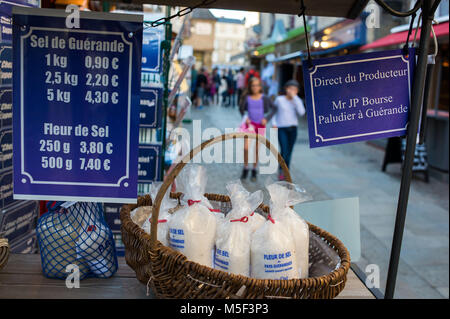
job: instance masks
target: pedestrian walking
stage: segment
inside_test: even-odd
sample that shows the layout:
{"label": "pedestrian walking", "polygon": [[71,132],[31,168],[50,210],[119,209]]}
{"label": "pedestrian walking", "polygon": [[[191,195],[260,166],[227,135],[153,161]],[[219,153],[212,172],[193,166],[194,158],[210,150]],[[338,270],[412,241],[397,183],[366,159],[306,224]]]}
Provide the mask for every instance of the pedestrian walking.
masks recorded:
{"label": "pedestrian walking", "polygon": [[237,74],[236,77],[237,96],[237,102],[239,103],[241,99],[241,97],[245,88],[245,79],[244,68],[241,68]]}
{"label": "pedestrian walking", "polygon": [[[281,151],[281,155],[288,167],[290,166],[292,151],[297,137],[298,117],[305,115],[305,108],[302,101],[298,96],[299,88],[299,83],[294,80],[290,80],[284,85],[285,94],[277,97],[274,102],[276,111],[272,121],[272,127],[278,128],[278,138]],[[280,168],[279,180],[284,180],[285,178]]]}
{"label": "pedestrian walking", "polygon": [[251,78],[255,77],[259,79],[260,79],[260,75],[258,71],[256,70],[254,66],[251,66],[248,72],[246,73],[245,78],[245,87],[248,87],[250,79],[253,79]]}
{"label": "pedestrian walking", "polygon": [[223,75],[221,79],[220,85],[219,87],[220,105],[225,106],[226,108],[228,101],[228,84],[227,79],[225,75]]}
{"label": "pedestrian walking", "polygon": [[[254,77],[249,80],[249,84],[242,96],[239,105],[239,110],[242,116],[244,117],[240,127],[241,131],[256,133],[265,136],[265,128],[267,123],[272,117],[275,114],[276,110],[273,103],[270,98],[269,98],[262,93],[262,87],[260,79],[256,77]],[[246,179],[249,171],[248,164],[249,139],[244,139],[244,166],[241,179]],[[251,175],[251,180],[255,182],[257,177],[258,153],[258,144],[256,141],[255,146],[255,160]]]}
{"label": "pedestrian walking", "polygon": [[200,73],[197,74],[196,83],[196,92],[195,94],[196,98],[196,102],[195,104],[197,108],[201,109],[204,102],[204,97],[207,84],[207,79],[205,75],[205,71],[206,72],[204,68],[201,68]]}
{"label": "pedestrian walking", "polygon": [[213,69],[212,77],[214,89],[213,101],[215,105],[218,105],[220,100],[219,90],[221,79],[219,71],[217,67]]}
{"label": "pedestrian walking", "polygon": [[197,96],[196,95],[197,81],[197,77],[198,73],[195,67],[195,65],[193,65],[191,69],[191,99],[192,101],[196,101]]}
{"label": "pedestrian walking", "polygon": [[213,89],[212,88],[214,84],[213,83],[212,77],[208,72],[206,70],[204,74],[206,78],[206,84],[204,98],[204,104],[207,106],[209,106],[212,102],[213,97],[212,92]]}
{"label": "pedestrian walking", "polygon": [[232,106],[233,108],[235,101],[234,102],[235,89],[235,85],[234,77],[232,69],[230,69],[226,78],[227,79],[228,93],[228,106]]}

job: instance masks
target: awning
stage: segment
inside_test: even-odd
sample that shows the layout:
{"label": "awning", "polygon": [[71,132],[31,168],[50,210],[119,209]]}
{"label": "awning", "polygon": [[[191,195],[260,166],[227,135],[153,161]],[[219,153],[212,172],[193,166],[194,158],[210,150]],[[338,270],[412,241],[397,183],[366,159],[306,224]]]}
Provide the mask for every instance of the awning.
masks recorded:
{"label": "awning", "polygon": [[270,44],[266,45],[260,46],[252,50],[252,55],[257,56],[263,56],[274,52],[275,50],[275,44]]}
{"label": "awning", "polygon": [[[330,48],[322,50],[312,51],[311,52],[311,56],[318,56],[330,54],[346,48],[356,47],[360,45],[360,39],[358,39],[353,41],[349,42]],[[304,59],[303,58],[307,57],[307,52],[305,51],[298,51],[278,57],[271,61],[272,62],[279,62],[286,61],[291,59],[300,58]]]}
{"label": "awning", "polygon": [[[394,33],[379,39],[373,42],[363,46],[359,49],[362,51],[370,49],[378,48],[383,47],[387,47],[404,43],[406,42],[408,31],[404,31],[402,32]],[[433,25],[433,27],[437,37],[449,36],[449,23],[448,21],[437,25]],[[414,38],[414,34],[415,30],[413,30],[410,39],[411,42]],[[420,29],[418,30],[417,39],[421,38],[420,37]]]}
{"label": "awning", "polygon": [[279,62],[286,61],[291,59],[298,58],[305,56],[305,53],[301,51],[297,51],[295,52],[281,56],[276,58],[269,62]]}
{"label": "awning", "polygon": [[[275,13],[296,14],[300,13],[300,2],[292,0],[231,0],[217,0],[209,5],[208,8],[226,9],[265,12]],[[353,19],[357,18],[367,4],[369,0],[304,0],[304,4],[306,8],[306,15],[313,16],[319,16],[342,17]],[[147,3],[162,5],[187,7],[197,5],[202,1],[196,0],[133,0],[132,4]],[[121,0],[122,3],[127,1]]]}

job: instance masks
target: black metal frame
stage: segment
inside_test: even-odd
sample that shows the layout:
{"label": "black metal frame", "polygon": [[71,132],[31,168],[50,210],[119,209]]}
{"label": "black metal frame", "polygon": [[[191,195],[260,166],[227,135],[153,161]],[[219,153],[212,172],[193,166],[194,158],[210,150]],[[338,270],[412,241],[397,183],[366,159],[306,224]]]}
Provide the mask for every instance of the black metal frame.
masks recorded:
{"label": "black metal frame", "polygon": [[412,175],[412,170],[418,130],[421,113],[427,67],[428,52],[430,39],[431,26],[435,11],[441,0],[419,0],[414,8],[407,12],[403,13],[395,11],[390,8],[381,0],[375,1],[392,15],[404,17],[414,14],[420,7],[422,10],[421,33],[420,43],[417,52],[417,62],[411,96],[410,114],[407,138],[405,157],[402,167],[402,175],[395,224],[386,286],[384,299],[393,299],[394,295],[404,229]]}

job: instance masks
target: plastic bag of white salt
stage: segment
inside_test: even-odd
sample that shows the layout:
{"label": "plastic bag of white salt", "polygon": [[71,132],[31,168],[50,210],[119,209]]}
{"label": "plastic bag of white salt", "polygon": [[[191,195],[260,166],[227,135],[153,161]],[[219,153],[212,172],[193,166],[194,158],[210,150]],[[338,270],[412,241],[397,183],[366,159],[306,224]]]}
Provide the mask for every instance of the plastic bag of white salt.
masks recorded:
{"label": "plastic bag of white salt", "polygon": [[240,181],[234,181],[226,185],[232,205],[232,209],[222,221],[218,223],[216,242],[216,251],[214,261],[214,268],[240,275],[249,276],[250,272],[250,251],[251,235],[260,223],[258,217],[259,215],[264,221],[264,217],[253,211],[263,202],[263,195],[261,191],[250,194],[242,185]]}
{"label": "plastic bag of white salt", "polygon": [[207,179],[205,167],[193,164],[187,164],[176,179],[177,190],[181,191],[183,195],[181,202],[183,206],[172,215],[168,222],[169,234],[169,246],[182,253],[190,260],[209,267],[213,267],[213,254],[216,231],[217,218],[211,211],[212,207],[208,200],[203,195],[205,191]]}
{"label": "plastic bag of white salt", "polygon": [[148,218],[150,215],[151,217],[152,207],[150,206],[141,206],[136,208],[130,212],[130,217],[132,221],[140,227],[143,227],[143,225]]}
{"label": "plastic bag of white salt", "polygon": [[259,279],[280,279],[285,280],[298,278],[298,273],[295,255],[295,246],[290,233],[286,231],[286,225],[270,217],[269,220],[265,222],[263,226],[255,231],[252,236],[251,243],[251,271],[250,276]]}
{"label": "plastic bag of white salt", "polygon": [[[167,246],[169,245],[168,238],[169,238],[168,234],[169,230],[168,223],[169,220],[172,215],[171,212],[178,204],[177,199],[170,199],[170,189],[168,189],[161,202],[158,219],[157,238],[163,245]],[[161,182],[153,182],[151,186],[150,194],[153,204],[155,201],[158,193],[163,183]],[[146,233],[150,234],[152,213],[151,213],[145,221],[142,227]]]}
{"label": "plastic bag of white salt", "polygon": [[309,258],[309,228],[307,223],[292,209],[289,207],[309,200],[312,198],[302,189],[294,184],[282,181],[284,182],[277,182],[267,186],[267,188],[271,197],[271,211],[276,212],[277,220],[288,228],[294,242],[297,268],[298,274],[298,278],[308,278]]}

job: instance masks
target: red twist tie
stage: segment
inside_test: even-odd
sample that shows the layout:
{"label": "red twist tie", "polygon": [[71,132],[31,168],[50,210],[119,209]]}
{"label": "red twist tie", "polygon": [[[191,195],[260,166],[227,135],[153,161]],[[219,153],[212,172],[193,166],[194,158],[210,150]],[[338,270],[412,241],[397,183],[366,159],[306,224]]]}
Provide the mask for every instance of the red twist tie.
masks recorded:
{"label": "red twist tie", "polygon": [[[162,219],[158,220],[158,223],[163,223],[167,222],[167,219]],[[149,222],[152,223],[152,219],[150,218],[149,217]]]}
{"label": "red twist tie", "polygon": [[275,223],[275,222],[273,218],[272,218],[270,214],[268,216],[268,220],[272,222],[274,225]]}
{"label": "red twist tie", "polygon": [[221,213],[220,209],[210,209],[211,212],[214,212]]}
{"label": "red twist tie", "polygon": [[249,217],[245,216],[239,219],[230,220],[230,222],[241,222],[246,223],[248,222],[248,218]]}
{"label": "red twist tie", "polygon": [[253,212],[249,215],[252,216],[256,213]]}
{"label": "red twist tie", "polygon": [[88,226],[87,230],[88,232],[95,231],[96,230],[96,226],[95,225],[92,225]]}
{"label": "red twist tie", "polygon": [[195,204],[195,203],[199,203],[202,201],[198,200],[192,200],[190,199],[186,202],[188,202],[188,206],[191,206]]}

